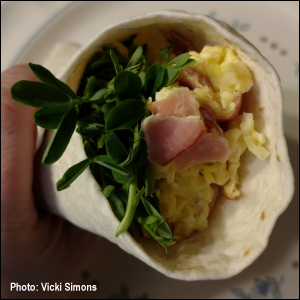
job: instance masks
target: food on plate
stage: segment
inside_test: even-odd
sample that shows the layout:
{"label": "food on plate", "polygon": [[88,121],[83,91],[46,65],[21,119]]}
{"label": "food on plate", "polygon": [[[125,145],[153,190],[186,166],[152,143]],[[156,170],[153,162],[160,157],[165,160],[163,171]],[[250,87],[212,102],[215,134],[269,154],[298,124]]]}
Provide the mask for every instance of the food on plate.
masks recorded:
{"label": "food on plate", "polygon": [[[269,106],[272,112],[280,111],[280,89],[275,72],[256,50],[228,27],[204,16],[196,16],[183,13],[160,12],[121,23],[105,30],[76,56],[58,79],[40,65],[30,64],[31,69],[42,82],[36,83],[20,81],[12,87],[12,98],[24,104],[39,107],[34,116],[36,124],[47,129],[57,129],[44,137],[49,142],[43,155],[40,182],[43,198],[49,209],[81,227],[105,237],[168,276],[187,280],[228,277],[240,271],[262,251],[265,237],[258,228],[271,228],[272,222],[259,226],[257,222],[262,214],[272,220],[277,215],[269,210],[274,193],[264,187],[275,185],[292,191],[290,170],[282,144],[283,137],[268,114],[262,115],[258,106]],[[286,178],[279,180],[279,168],[274,161],[275,150],[280,152],[281,161],[286,161]],[[57,191],[46,192],[55,180]],[[280,190],[274,202],[286,197]],[[275,177],[274,182],[265,181],[270,174]]]}

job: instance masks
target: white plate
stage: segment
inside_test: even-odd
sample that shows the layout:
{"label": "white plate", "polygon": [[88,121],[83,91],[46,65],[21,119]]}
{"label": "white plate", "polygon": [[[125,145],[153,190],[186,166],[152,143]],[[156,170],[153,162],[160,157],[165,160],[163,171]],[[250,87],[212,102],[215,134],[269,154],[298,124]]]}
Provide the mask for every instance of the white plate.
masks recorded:
{"label": "white plate", "polygon": [[[231,25],[248,39],[267,57],[277,70],[281,78],[285,97],[284,110],[284,125],[292,163],[295,169],[296,182],[299,181],[299,7],[299,1],[259,2],[208,1],[194,2],[185,1],[173,2],[162,1],[158,2],[102,2],[34,1],[22,2],[1,2],[1,71],[14,64],[31,62],[43,63],[58,42],[71,42],[81,44],[85,43],[102,28],[116,21],[146,12],[165,9],[178,9],[196,13],[208,14]],[[88,295],[94,298],[138,298],[146,297],[155,298],[277,298],[288,298],[299,299],[299,188],[297,187],[294,199],[288,209],[279,219],[270,240],[268,248],[258,260],[243,272],[231,279],[221,281],[199,282],[179,282],[165,277],[101,238],[97,247],[87,262],[80,282],[87,284],[93,281],[99,283],[98,291]],[[82,293],[73,295],[73,297],[82,297]]]}

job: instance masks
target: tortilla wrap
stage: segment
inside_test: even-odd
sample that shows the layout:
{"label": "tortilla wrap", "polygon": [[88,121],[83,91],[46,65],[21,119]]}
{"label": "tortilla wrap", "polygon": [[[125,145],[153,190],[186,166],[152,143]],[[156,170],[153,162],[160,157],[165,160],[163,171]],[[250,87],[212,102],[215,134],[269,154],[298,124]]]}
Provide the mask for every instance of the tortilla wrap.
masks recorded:
{"label": "tortilla wrap", "polygon": [[[184,280],[224,279],[239,273],[256,259],[267,246],[268,240],[277,218],[286,208],[292,197],[294,189],[293,175],[288,155],[282,122],[282,104],[283,96],[278,75],[269,62],[261,55],[259,51],[242,36],[226,24],[204,15],[197,15],[179,11],[162,11],[147,14],[120,22],[104,29],[93,39],[76,53],[72,60],[58,76],[62,81],[71,84],[82,76],[87,60],[104,44],[120,41],[146,29],[176,30],[180,35],[193,42],[199,52],[206,45],[219,45],[231,48],[249,68],[252,72],[254,80],[254,87],[244,95],[241,112],[253,112],[256,128],[267,136],[266,148],[271,152],[270,158],[261,162],[248,151],[243,155],[239,171],[242,195],[238,201],[231,201],[220,195],[210,217],[208,228],[185,239],[168,248],[168,254],[157,242],[144,238],[135,240],[127,232],[116,238],[115,233],[119,223],[112,211],[108,201],[103,195],[99,186],[88,169],[67,189],[60,192],[56,192],[56,183],[68,168],[86,158],[81,136],[75,132],[67,149],[60,160],[51,166],[39,164],[38,168],[39,194],[49,210],[78,226],[103,237],[116,244],[124,250],[169,277]],[[43,153],[51,137],[52,132],[47,131],[42,148],[39,153]]]}

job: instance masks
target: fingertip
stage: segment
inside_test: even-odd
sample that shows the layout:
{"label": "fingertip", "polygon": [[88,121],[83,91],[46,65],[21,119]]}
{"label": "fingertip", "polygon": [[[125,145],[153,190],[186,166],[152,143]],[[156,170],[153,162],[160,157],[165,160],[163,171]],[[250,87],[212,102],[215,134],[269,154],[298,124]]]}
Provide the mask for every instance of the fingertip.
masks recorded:
{"label": "fingertip", "polygon": [[23,80],[39,81],[35,75],[32,72],[28,65],[24,64],[19,64],[21,65],[16,65],[9,68],[2,72],[1,77],[1,88],[8,88],[10,89],[13,84],[18,81]]}
{"label": "fingertip", "polygon": [[14,66],[4,71],[1,75],[1,135],[7,136],[13,134],[20,134],[25,131],[31,132],[34,126],[32,122],[33,120],[33,114],[36,108],[29,107],[14,101],[11,98],[10,90],[14,83],[18,81],[23,80],[39,81],[35,75],[33,74],[28,66],[24,64]]}
{"label": "fingertip", "polygon": [[[14,117],[22,112],[22,116],[25,115],[32,114],[35,109],[16,102],[11,99],[11,95],[10,90],[13,85],[18,81],[22,80],[39,81],[38,79],[32,72],[28,66],[24,64],[19,64],[21,65],[16,65],[2,72],[1,77],[1,109],[4,109],[5,113],[1,113],[1,118],[8,116],[8,118],[3,123],[1,119],[1,124],[5,125],[7,123],[11,123],[10,120],[19,120],[19,118]],[[10,127],[9,125],[5,127]]]}
{"label": "fingertip", "polygon": [[[33,116],[35,108],[29,107],[16,102],[11,99],[10,90],[11,86],[17,81],[24,80],[39,81],[27,65],[16,65],[4,71],[1,75],[1,204],[5,204],[4,209],[12,210],[15,207],[19,209],[24,205],[24,197],[28,197],[28,201],[32,201],[32,190],[33,162],[35,146],[36,132],[36,127],[33,121]],[[26,207],[30,204],[27,201]]]}

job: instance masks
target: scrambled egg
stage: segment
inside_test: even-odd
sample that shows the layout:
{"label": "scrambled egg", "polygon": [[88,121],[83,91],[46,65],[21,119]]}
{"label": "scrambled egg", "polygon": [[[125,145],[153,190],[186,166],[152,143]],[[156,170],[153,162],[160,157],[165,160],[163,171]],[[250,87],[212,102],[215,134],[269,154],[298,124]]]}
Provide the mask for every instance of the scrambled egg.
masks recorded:
{"label": "scrambled egg", "polygon": [[[269,152],[262,146],[265,142],[264,134],[255,131],[252,113],[245,113],[228,122],[228,129],[223,135],[228,141],[231,151],[231,155],[226,163],[216,162],[209,162],[199,163],[183,171],[177,171],[176,164],[172,162],[164,167],[153,165],[153,171],[156,181],[155,189],[160,202],[161,213],[170,226],[176,239],[179,240],[190,235],[194,232],[207,229],[209,212],[217,195],[215,185],[222,187],[223,194],[230,199],[238,199],[241,194],[238,188],[239,182],[238,171],[241,155],[248,149],[262,161],[269,156]],[[248,91],[253,84],[252,76],[246,65],[230,50],[219,46],[211,47],[206,46],[201,53],[191,52],[193,58],[199,61],[193,67],[208,77],[212,84],[213,88],[206,86],[194,89],[192,92],[200,104],[208,105],[213,108],[216,114],[223,115],[234,108],[234,95],[238,92],[243,93]],[[177,82],[156,93],[156,102],[164,99],[180,87]]]}
{"label": "scrambled egg", "polygon": [[166,87],[165,87],[155,94],[155,101],[159,101],[163,100],[169,96],[171,94],[180,88],[182,88],[180,87],[178,82],[176,82]]}
{"label": "scrambled egg", "polygon": [[211,185],[207,183],[204,176],[199,174],[199,172],[186,174],[185,172],[179,172],[173,171],[171,177],[168,177],[169,169],[174,169],[175,165],[172,163],[166,167],[154,166],[154,172],[157,180],[156,185],[156,192],[160,202],[160,207],[161,213],[172,229],[174,237],[178,240],[183,237],[191,235],[196,230],[203,230],[207,227],[208,223],[207,219],[210,211],[209,205],[214,197],[215,190]]}
{"label": "scrambled egg", "polygon": [[225,137],[228,141],[231,151],[231,155],[226,163],[216,162],[206,162],[197,164],[181,172],[177,171],[176,164],[172,162],[166,166],[162,167],[157,165],[153,165],[153,170],[156,181],[155,189],[160,201],[160,207],[162,215],[166,220],[173,230],[173,233],[178,240],[191,234],[197,230],[203,230],[207,228],[210,209],[210,205],[214,198],[215,194],[212,184],[216,184],[222,187],[223,193],[227,198],[233,200],[239,198],[241,194],[237,186],[239,185],[238,169],[240,165],[240,158],[247,148],[252,152],[260,159],[265,159],[269,156],[269,152],[261,145],[266,141],[264,135],[254,130],[253,114],[249,113],[245,113],[234,120],[229,122],[230,129],[224,133]]}
{"label": "scrambled egg", "polygon": [[248,68],[231,49],[219,46],[205,46],[201,52],[199,53],[193,51],[189,52],[191,58],[196,60],[197,62],[192,68],[204,75],[210,80],[212,87],[206,86],[194,89],[192,92],[196,99],[202,104],[209,105],[214,111],[217,117],[220,117],[232,114],[236,108],[236,100],[244,93],[250,90],[253,85],[252,74]]}

